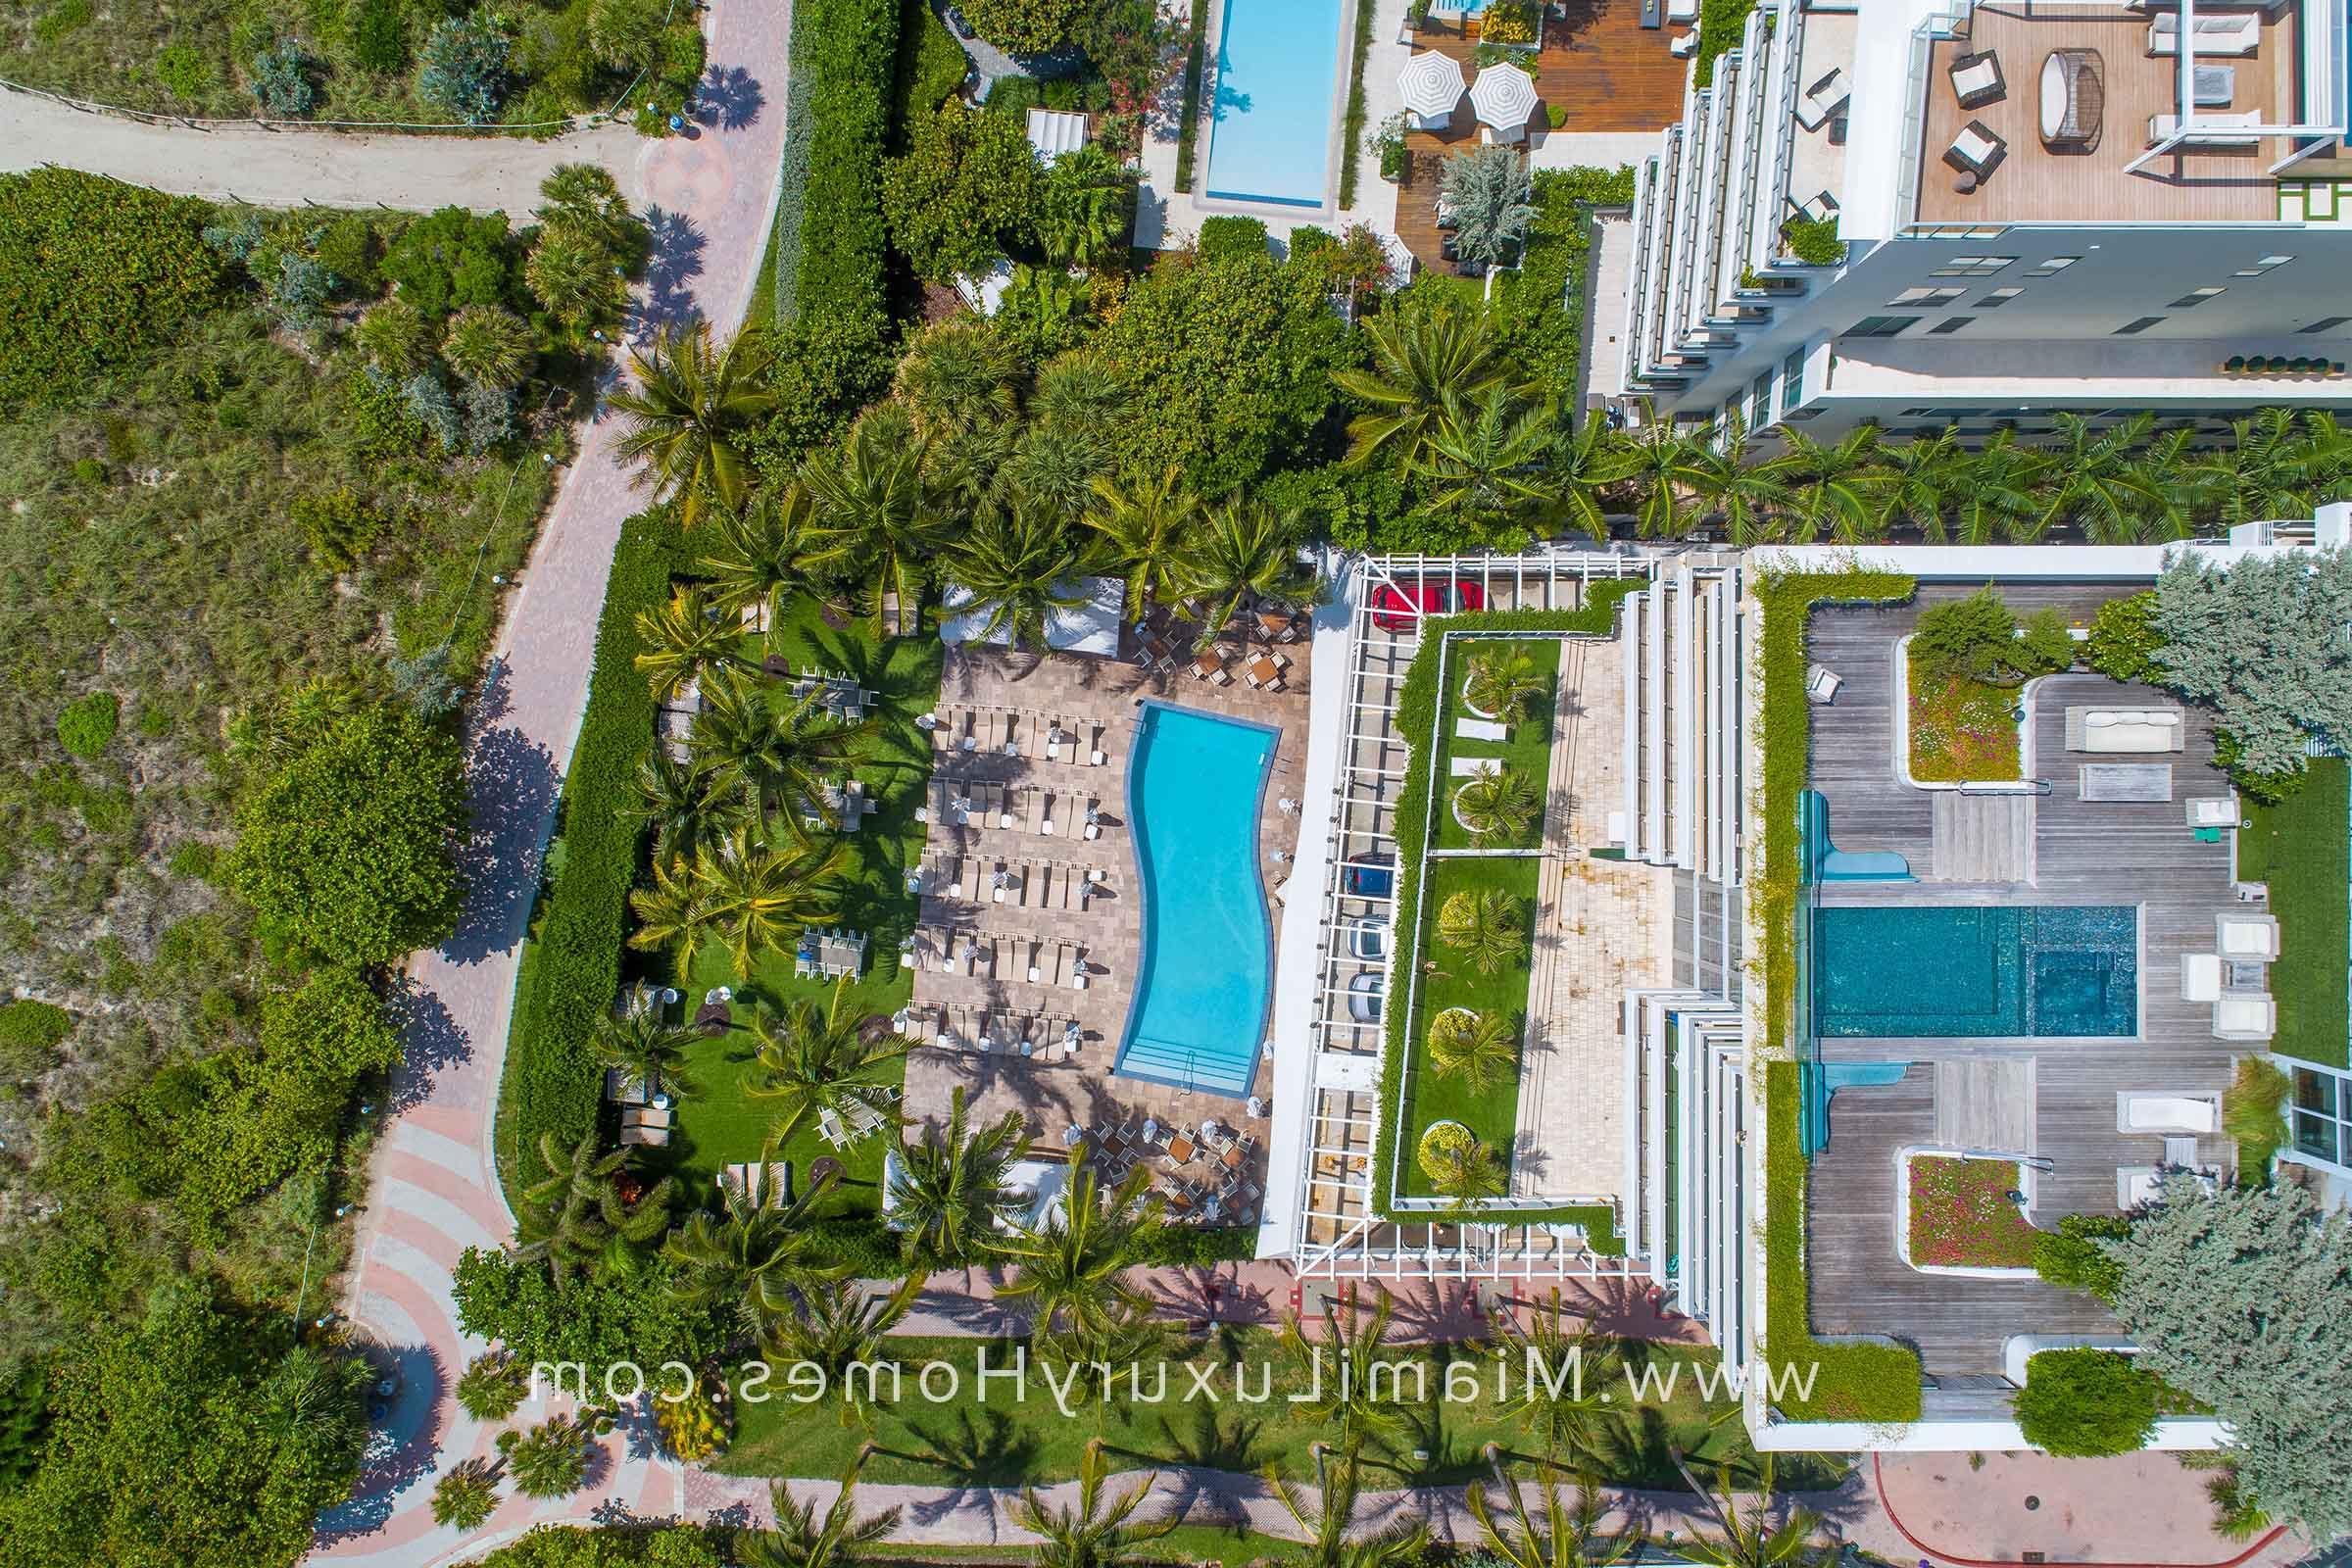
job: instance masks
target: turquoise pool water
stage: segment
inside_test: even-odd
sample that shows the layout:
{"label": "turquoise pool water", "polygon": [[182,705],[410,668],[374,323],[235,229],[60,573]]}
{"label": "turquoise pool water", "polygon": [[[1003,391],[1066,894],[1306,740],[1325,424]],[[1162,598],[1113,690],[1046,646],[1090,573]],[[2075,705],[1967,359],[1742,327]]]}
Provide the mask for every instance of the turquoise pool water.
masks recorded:
{"label": "turquoise pool water", "polygon": [[1338,0],[1226,0],[1217,53],[1212,121],[1204,190],[1212,198],[1315,207],[1324,205],[1330,188],[1332,137],[1340,51],[1341,6]]}
{"label": "turquoise pool water", "polygon": [[1277,740],[1276,730],[1153,702],[1146,705],[1128,765],[1127,806],[1141,869],[1141,950],[1135,990],[1115,1072],[1238,1097],[1249,1093],[1263,1034],[1271,988],[1271,930],[1257,870],[1257,829],[1263,779]]}
{"label": "turquoise pool water", "polygon": [[1822,1037],[2117,1037],[2136,1033],[2137,910],[2131,906],[1935,907],[1837,906],[1816,910],[1812,958],[1814,1033]]}

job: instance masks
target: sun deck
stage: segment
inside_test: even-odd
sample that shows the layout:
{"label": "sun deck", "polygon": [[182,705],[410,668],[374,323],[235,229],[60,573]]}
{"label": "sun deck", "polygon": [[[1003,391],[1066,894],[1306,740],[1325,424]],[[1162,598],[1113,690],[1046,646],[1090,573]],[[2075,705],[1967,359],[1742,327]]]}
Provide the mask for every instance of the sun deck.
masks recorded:
{"label": "sun deck", "polygon": [[[2091,1298],[2040,1284],[1920,1274],[1895,1258],[1895,1151],[1911,1144],[1989,1148],[2050,1160],[2038,1177],[2034,1218],[2045,1229],[2066,1213],[2118,1213],[2117,1170],[2164,1163],[2165,1139],[2117,1132],[2117,1091],[2217,1094],[2228,1085],[2234,1057],[2258,1048],[2214,1039],[2210,1004],[2180,999],[2182,956],[2213,951],[2215,912],[2232,907],[2230,843],[2200,843],[2185,825],[2183,800],[2228,794],[2228,780],[2213,767],[2210,715],[2149,687],[2121,687],[2097,675],[2060,674],[2040,683],[2034,701],[2033,771],[2053,787],[2032,802],[2032,883],[1931,881],[1829,884],[1823,904],[2136,906],[2141,914],[2136,1039],[1829,1039],[1820,1044],[1825,1062],[1909,1061],[1899,1084],[1839,1088],[1831,1110],[1831,1140],[1815,1158],[1808,1215],[1813,1327],[1819,1334],[1889,1334],[1920,1348],[1930,1378],[1977,1378],[1998,1372],[2003,1339],[2017,1333],[2115,1333],[2112,1320]],[[1916,603],[1892,609],[1819,608],[1812,618],[1811,657],[1845,679],[1833,706],[1814,709],[1810,783],[1828,798],[1833,834],[1840,850],[1898,852],[1923,875],[1936,863],[1934,797],[1893,777],[1893,646],[1926,606],[1972,592],[1976,584],[1922,586]],[[2082,802],[2076,769],[2098,759],[2066,750],[2068,705],[2182,707],[2187,731],[2182,751],[2152,759],[2173,767],[2171,799],[2143,804]],[[2048,604],[2084,625],[2099,603],[2130,590],[2118,585],[2001,586],[2002,597],[2022,613]],[[2233,1151],[2223,1138],[2195,1139],[2196,1164],[2229,1168]]]}

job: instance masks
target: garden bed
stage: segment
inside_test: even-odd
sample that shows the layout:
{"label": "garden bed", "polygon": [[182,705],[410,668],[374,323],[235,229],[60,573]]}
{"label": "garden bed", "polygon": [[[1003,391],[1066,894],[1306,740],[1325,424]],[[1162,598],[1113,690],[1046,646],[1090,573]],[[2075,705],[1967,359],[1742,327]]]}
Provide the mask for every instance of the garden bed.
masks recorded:
{"label": "garden bed", "polygon": [[1995,686],[1961,675],[1936,675],[1908,658],[1906,649],[1901,655],[1907,698],[1904,718],[1905,762],[1911,781],[1922,785],[1978,782],[2017,782],[2024,777],[2023,721],[2015,715],[2024,702],[2020,688]]}
{"label": "garden bed", "polygon": [[[1474,1094],[1458,1080],[1439,1075],[1425,1054],[1429,1027],[1441,1013],[1457,1008],[1515,1016],[1524,1015],[1532,968],[1534,912],[1542,862],[1531,858],[1460,858],[1432,861],[1418,950],[1424,964],[1414,996],[1408,1038],[1410,1054],[1403,1108],[1406,1158],[1396,1174],[1399,1197],[1436,1198],[1430,1179],[1410,1155],[1431,1124],[1451,1119],[1465,1125],[1482,1142],[1507,1155],[1516,1133],[1519,1093],[1516,1073],[1503,1085]],[[1451,894],[1503,890],[1522,902],[1529,924],[1527,953],[1492,976],[1479,974],[1436,938],[1437,912]],[[1414,977],[1400,970],[1394,984],[1390,1004],[1399,1006]]]}
{"label": "garden bed", "polygon": [[1905,1233],[1904,1262],[1923,1271],[1960,1270],[2033,1276],[2034,1247],[2039,1233],[2026,1218],[2020,1204],[2006,1195],[2023,1190],[2027,1175],[2016,1161],[1907,1152],[1902,1154]]}
{"label": "garden bed", "polygon": [[[1507,640],[1454,639],[1447,648],[1445,666],[1447,689],[1440,710],[1437,733],[1436,786],[1446,805],[1438,815],[1432,848],[1452,850],[1482,848],[1533,849],[1541,845],[1544,825],[1541,812],[1525,834],[1480,846],[1451,809],[1454,798],[1466,780],[1451,776],[1455,760],[1491,761],[1507,773],[1531,776],[1542,791],[1548,788],[1560,650],[1557,637]],[[1458,737],[1453,726],[1461,719],[1485,719],[1463,695],[1472,658],[1515,651],[1527,655],[1547,686],[1510,725],[1508,737],[1499,743]]]}
{"label": "garden bed", "polygon": [[2347,801],[2352,798],[2352,765],[2341,759],[2313,759],[2298,790],[2275,806],[2245,800],[2242,810],[2254,826],[2236,834],[2236,874],[2239,879],[2269,884],[2268,906],[2280,922],[2280,952],[2269,984],[2278,1007],[2278,1031],[2271,1048],[2277,1054],[2329,1066],[2346,1065],[2348,999],[2345,966],[2348,928],[2352,928],[2352,900],[2347,894],[2348,860],[2352,860],[2352,837],[2347,834]]}

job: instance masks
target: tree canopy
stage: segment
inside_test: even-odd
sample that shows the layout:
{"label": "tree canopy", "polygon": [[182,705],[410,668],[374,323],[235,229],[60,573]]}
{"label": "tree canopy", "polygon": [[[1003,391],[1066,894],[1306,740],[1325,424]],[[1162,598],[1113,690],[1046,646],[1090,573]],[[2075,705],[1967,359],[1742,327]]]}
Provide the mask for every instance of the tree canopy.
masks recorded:
{"label": "tree canopy", "polygon": [[2352,552],[2339,548],[2287,556],[2248,557],[2224,569],[2186,551],[2173,561],[2159,579],[2151,622],[2161,642],[2153,657],[2164,685],[2216,707],[2218,724],[2242,748],[2241,766],[2264,775],[2299,774],[2305,767],[2304,742],[2314,734],[2352,748],[2352,642],[2344,633],[2352,621]]}

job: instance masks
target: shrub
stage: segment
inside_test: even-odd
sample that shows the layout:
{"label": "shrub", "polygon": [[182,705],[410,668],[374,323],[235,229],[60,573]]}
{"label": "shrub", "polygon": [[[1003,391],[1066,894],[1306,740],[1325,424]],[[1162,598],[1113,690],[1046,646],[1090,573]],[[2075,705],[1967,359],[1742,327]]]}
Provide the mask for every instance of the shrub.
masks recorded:
{"label": "shrub", "polygon": [[207,313],[224,292],[223,259],[201,240],[209,207],[95,176],[56,169],[0,176],[0,406],[76,400],[89,394],[92,382],[111,370],[138,364],[184,321]]}
{"label": "shrub", "polygon": [[267,284],[265,306],[279,328],[296,333],[316,331],[327,324],[325,308],[333,279],[327,269],[313,257],[287,251],[279,254],[277,273]]}
{"label": "shrub", "polygon": [[484,1422],[503,1420],[520,1405],[529,1390],[529,1367],[506,1350],[491,1350],[470,1360],[455,1387],[456,1399],[471,1418]]}
{"label": "shrub", "polygon": [[60,711],[55,729],[60,743],[72,755],[86,760],[99,756],[117,733],[120,715],[119,701],[112,692],[96,690],[70,704]]}
{"label": "shrub", "polygon": [[2284,1107],[2293,1086],[2285,1073],[2264,1057],[2248,1056],[2239,1061],[2232,1081],[2224,1095],[2222,1110],[2223,1130],[2237,1143],[2239,1174],[2245,1178],[2264,1178],[2284,1135]]}
{"label": "shrub", "polygon": [[2014,1396],[2013,1408],[2026,1441],[2056,1456],[2096,1458],[2138,1450],[2153,1436],[2163,1391],[2161,1381],[2124,1355],[2094,1348],[2040,1351],[2029,1361],[2027,1385]]}
{"label": "shrub", "polygon": [[1072,40],[1072,33],[1084,10],[1083,0],[967,0],[960,10],[976,32],[1017,57],[1048,54]]}
{"label": "shrub", "polygon": [[2022,624],[1989,584],[1967,597],[1936,604],[1919,614],[1908,649],[1909,660],[1924,675],[1938,679],[1962,678],[1996,687],[2015,687],[2034,676],[2065,669],[2073,661],[2076,651],[2062,615],[2054,610],[2037,611]]}
{"label": "shrub", "polygon": [[435,25],[424,46],[416,86],[419,98],[467,123],[493,123],[510,82],[511,42],[486,12],[477,11],[467,16],[446,18]]}
{"label": "shrub", "polygon": [[[887,315],[883,273],[885,257],[881,189],[900,17],[897,0],[805,0],[794,8],[791,44],[794,61],[808,61],[808,72],[795,71],[777,216],[774,310],[779,322],[810,310],[843,321],[872,321],[877,338]],[[805,114],[798,96],[805,76],[808,84]]]}
{"label": "shrub", "polygon": [[2153,657],[2162,642],[2152,623],[2157,601],[2155,593],[2151,590],[2102,603],[2095,613],[2083,659],[2090,668],[2121,682],[2148,680],[2158,669]]}
{"label": "shrub", "polygon": [[66,1008],[39,1000],[22,999],[0,1004],[0,1073],[15,1081],[34,1078],[53,1064],[55,1048],[73,1028],[74,1017]]}
{"label": "shrub", "polygon": [[664,601],[684,552],[674,520],[666,512],[642,514],[625,523],[615,551],[600,618],[590,689],[562,801],[562,859],[540,907],[518,975],[501,1094],[499,1151],[510,1177],[548,1133],[567,1149],[593,1124],[597,1107],[598,1063],[588,1045],[596,1024],[619,992],[621,956],[628,929],[626,896],[637,874],[643,824],[624,810],[633,802],[636,771],[652,743],[656,710],[646,683],[634,666],[636,614]]}
{"label": "shrub", "polygon": [[918,126],[908,155],[889,161],[883,172],[882,201],[892,242],[922,279],[942,283],[986,270],[1006,252],[1031,242],[1044,179],[1022,124],[1007,118],[973,110],[951,100]]}
{"label": "shrub", "polygon": [[328,270],[336,286],[347,293],[362,297],[372,296],[381,285],[377,268],[379,249],[375,227],[365,219],[354,216],[336,220],[320,229],[314,253],[319,264]]}
{"label": "shrub", "polygon": [[705,1462],[725,1448],[732,1440],[733,1422],[728,1407],[712,1394],[710,1379],[698,1379],[694,1390],[683,1398],[657,1397],[653,1402],[656,1422],[664,1448],[672,1457],[689,1464]]}
{"label": "shrub", "polygon": [[[1357,188],[1359,155],[1367,112],[1364,74],[1373,29],[1375,6],[1358,4],[1348,90],[1343,123],[1343,160],[1338,196],[1338,207],[1343,210],[1353,207]],[[1490,8],[1488,16],[1492,18],[1496,7]]]}
{"label": "shrub", "polygon": [[2034,1240],[2032,1263],[2044,1282],[2063,1288],[2084,1291],[2103,1300],[2111,1299],[2122,1274],[2122,1267],[2097,1245],[2100,1240],[2117,1240],[2129,1235],[2132,1221],[2121,1215],[2070,1214],[2061,1218],[2055,1232],[2042,1231]]}
{"label": "shrub", "polygon": [[1202,222],[1196,249],[1203,262],[1218,263],[1244,259],[1264,259],[1268,254],[1268,232],[1262,220],[1247,216],[1226,215],[1209,218]]}
{"label": "shrub", "polygon": [[58,0],[34,22],[33,31],[35,38],[42,43],[51,43],[68,36],[87,25],[94,18],[93,0]]}
{"label": "shrub", "polygon": [[1844,259],[1845,247],[1838,234],[1838,220],[1834,219],[1792,219],[1784,223],[1783,233],[1789,254],[1804,264],[1825,267],[1839,265]]}
{"label": "shrub", "polygon": [[391,963],[444,939],[455,926],[462,891],[454,858],[455,836],[464,819],[465,787],[459,747],[447,733],[423,723],[404,707],[379,704],[363,709],[304,742],[239,808],[239,837],[226,861],[231,885],[265,919],[317,954],[359,964]]}
{"label": "shrub", "polygon": [[442,1475],[435,1484],[430,1503],[431,1514],[436,1524],[466,1532],[477,1530],[495,1510],[497,1497],[495,1479],[488,1468],[468,1461]]}
{"label": "shrub", "polygon": [[349,23],[352,60],[362,71],[388,75],[406,71],[410,62],[410,49],[405,13],[401,0],[362,0],[357,15]]}
{"label": "shrub", "polygon": [[559,1291],[543,1262],[468,1248],[453,1272],[453,1296],[464,1330],[499,1342],[503,1349],[526,1368],[535,1363],[577,1359],[595,1367],[625,1359],[652,1368],[669,1358],[697,1365],[716,1350],[723,1339],[710,1307],[693,1307],[680,1299],[668,1265],[658,1258],[631,1268],[614,1268],[595,1277],[577,1276]]}
{"label": "shrub", "polygon": [[161,49],[156,56],[155,69],[158,79],[174,96],[191,105],[200,101],[214,85],[214,74],[210,62],[201,51],[188,44],[172,44]]}
{"label": "shrub", "polygon": [[250,68],[254,94],[265,117],[290,119],[308,114],[316,98],[310,74],[314,65],[297,41],[290,37],[281,37],[276,43],[253,56]]}
{"label": "shrub", "polygon": [[384,528],[384,518],[373,503],[345,486],[333,491],[297,497],[291,504],[290,513],[320,564],[338,571],[348,570],[362,560]]}
{"label": "shrub", "polygon": [[476,215],[463,208],[448,207],[409,223],[390,244],[379,268],[382,276],[396,286],[402,300],[435,320],[463,305],[502,306],[514,296],[518,250],[503,214]]}

